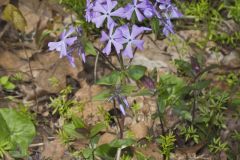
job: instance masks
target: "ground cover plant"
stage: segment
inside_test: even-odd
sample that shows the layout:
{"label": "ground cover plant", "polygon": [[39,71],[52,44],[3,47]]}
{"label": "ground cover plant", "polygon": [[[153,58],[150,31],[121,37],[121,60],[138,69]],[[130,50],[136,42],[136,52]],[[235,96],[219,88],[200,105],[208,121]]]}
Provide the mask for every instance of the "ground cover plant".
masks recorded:
{"label": "ground cover plant", "polygon": [[240,51],[239,40],[240,0],[223,1],[195,0],[193,1],[153,0],[55,0],[47,2],[38,0],[7,0],[0,3],[0,47],[0,155],[0,159],[48,159],[57,160],[62,159],[113,160],[206,159],[229,159],[236,160],[240,158],[240,71]]}

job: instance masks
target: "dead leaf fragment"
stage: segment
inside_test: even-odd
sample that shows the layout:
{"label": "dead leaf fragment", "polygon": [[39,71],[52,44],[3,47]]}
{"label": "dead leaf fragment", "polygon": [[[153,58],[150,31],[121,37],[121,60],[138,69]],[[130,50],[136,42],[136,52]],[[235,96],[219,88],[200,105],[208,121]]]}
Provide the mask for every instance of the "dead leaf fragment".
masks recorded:
{"label": "dead leaf fragment", "polygon": [[64,145],[59,141],[61,140],[56,139],[56,140],[46,143],[44,149],[42,153],[41,159],[45,159],[58,160],[63,159],[64,155],[65,149]]}
{"label": "dead leaf fragment", "polygon": [[148,128],[144,122],[140,122],[136,124],[133,124],[130,129],[133,133],[134,134],[136,139],[141,139],[146,137],[148,133]]}
{"label": "dead leaf fragment", "polygon": [[115,139],[116,139],[116,135],[109,133],[104,133],[100,138],[98,144],[99,145],[105,144],[109,143]]}

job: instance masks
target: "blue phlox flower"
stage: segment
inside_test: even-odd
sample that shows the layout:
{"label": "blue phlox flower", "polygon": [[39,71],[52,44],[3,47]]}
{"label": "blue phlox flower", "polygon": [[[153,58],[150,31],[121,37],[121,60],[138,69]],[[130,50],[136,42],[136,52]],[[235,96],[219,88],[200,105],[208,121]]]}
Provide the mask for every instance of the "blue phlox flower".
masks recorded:
{"label": "blue phlox flower", "polygon": [[133,25],[132,27],[131,34],[129,28],[128,24],[123,26],[121,26],[120,29],[122,33],[123,37],[123,39],[118,40],[121,41],[122,44],[126,44],[126,46],[123,52],[123,55],[130,58],[133,58],[133,51],[132,46],[134,46],[141,50],[143,50],[143,46],[144,42],[145,41],[137,39],[137,37],[145,31],[149,31],[152,29],[145,27],[138,27],[137,25]]}
{"label": "blue phlox flower", "polygon": [[92,17],[92,22],[95,23],[96,27],[99,28],[102,26],[106,18],[107,20],[107,27],[110,28],[110,25],[113,24],[115,25],[116,24],[112,18],[112,17],[117,16],[115,17],[120,17],[125,18],[123,17],[124,9],[122,8],[118,8],[117,10],[113,11],[113,10],[117,5],[118,4],[117,1],[107,0],[106,1],[106,3],[101,3],[98,1],[97,0],[93,8],[94,13],[95,11],[93,18]]}
{"label": "blue phlox flower", "polygon": [[65,28],[64,30],[60,37],[61,40],[57,42],[49,42],[48,45],[50,51],[55,50],[59,52],[60,52],[60,58],[61,58],[68,55],[67,48],[69,46],[73,45],[73,44],[77,39],[77,37],[76,36],[72,37],[70,37],[75,31],[74,27],[71,26],[67,32]]}
{"label": "blue phlox flower", "polygon": [[113,45],[117,53],[119,54],[121,49],[123,49],[123,45],[119,42],[119,39],[122,38],[122,32],[118,29],[120,28],[116,28],[114,32],[114,24],[111,24],[109,29],[109,33],[108,35],[103,31],[101,32],[102,36],[100,40],[102,42],[108,41],[106,46],[103,50],[103,53],[106,53],[108,56],[111,52],[112,45]]}

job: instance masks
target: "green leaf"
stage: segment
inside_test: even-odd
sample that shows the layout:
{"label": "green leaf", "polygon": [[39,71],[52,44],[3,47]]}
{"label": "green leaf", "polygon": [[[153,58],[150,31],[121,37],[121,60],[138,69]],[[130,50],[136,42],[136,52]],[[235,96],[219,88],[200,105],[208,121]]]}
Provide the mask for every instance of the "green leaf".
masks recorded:
{"label": "green leaf", "polygon": [[7,84],[8,80],[9,82],[9,77],[8,76],[4,76],[0,78],[0,84],[3,85]]}
{"label": "green leaf", "polygon": [[92,159],[93,152],[94,150],[90,148],[86,148],[81,151],[83,155],[84,158],[86,159],[90,159],[90,156]]}
{"label": "green leaf", "polygon": [[98,94],[94,96],[93,95],[93,100],[96,101],[104,101],[110,98],[111,94],[110,90],[105,90],[103,91]]}
{"label": "green leaf", "polygon": [[166,102],[164,99],[163,101],[161,97],[158,97],[158,101],[157,102],[159,109],[159,110],[162,115],[165,111],[166,107],[167,107]]}
{"label": "green leaf", "polygon": [[92,55],[96,56],[97,54],[95,49],[92,43],[88,41],[88,42],[85,43],[84,49],[87,55]]}
{"label": "green leaf", "polygon": [[9,82],[4,85],[4,89],[11,90],[15,89],[15,87],[16,87],[13,83]]}
{"label": "green leaf", "polygon": [[167,87],[168,85],[168,92],[171,92],[168,94],[178,96],[183,94],[184,92],[185,94],[184,90],[183,90],[186,85],[185,86],[185,81],[182,79],[172,74],[164,74],[160,76],[160,85],[165,86]]}
{"label": "green leaf", "polygon": [[138,80],[143,77],[147,69],[145,66],[137,65],[133,65],[129,67],[127,71],[128,74],[130,78],[132,78],[134,80]]}
{"label": "green leaf", "polygon": [[36,134],[35,128],[33,123],[32,123],[30,119],[16,111],[12,109],[5,108],[1,108],[3,109],[0,109],[0,114],[7,123],[6,123],[10,132],[9,135],[12,144],[14,144],[14,149],[13,147],[10,153],[13,157],[23,157],[28,155],[28,147],[32,140]]}
{"label": "green leaf", "polygon": [[96,84],[103,85],[114,85],[118,83],[120,81],[121,77],[121,73],[116,71],[113,71],[112,73],[108,75],[103,77],[95,83],[98,83]]}
{"label": "green leaf", "polygon": [[135,152],[137,159],[138,160],[147,160],[146,156],[142,153],[138,151],[135,151]]}
{"label": "green leaf", "polygon": [[136,142],[134,140],[129,138],[130,139],[120,139],[114,140],[110,143],[108,144],[104,144],[97,147],[95,151],[95,154],[105,160],[113,160],[116,154],[118,148],[124,148],[130,146]]}
{"label": "green leaf", "polygon": [[83,119],[79,117],[75,116],[73,116],[72,119],[73,123],[76,128],[84,128],[85,126]]}
{"label": "green leaf", "polygon": [[119,139],[113,140],[110,144],[111,147],[114,147],[119,148],[124,146],[124,148],[130,146],[135,143],[135,140],[130,138],[126,139]]}
{"label": "green leaf", "polygon": [[159,27],[160,29],[159,24],[159,20],[156,18],[154,18],[152,19],[150,25],[151,23],[151,26],[153,33],[157,36],[159,32]]}
{"label": "green leaf", "polygon": [[190,112],[186,111],[182,111],[180,112],[181,116],[181,118],[182,116],[184,120],[192,121],[190,120],[192,120],[192,116]]}
{"label": "green leaf", "polygon": [[240,98],[238,96],[237,98],[233,98],[230,102],[231,107],[232,106],[237,106],[235,107],[240,106]]}
{"label": "green leaf", "polygon": [[133,93],[134,91],[134,89],[135,91],[137,87],[134,85],[122,85],[121,88],[121,94],[128,96],[129,95]]}
{"label": "green leaf", "polygon": [[212,81],[206,80],[201,81],[197,82],[190,87],[194,90],[201,90],[209,86],[211,82]]}
{"label": "green leaf", "polygon": [[100,123],[102,122],[98,123],[94,126],[93,127],[90,131],[90,137],[93,137],[101,131],[106,128],[106,127],[105,123]]}
{"label": "green leaf", "polygon": [[17,8],[13,5],[9,3],[4,9],[2,18],[7,21],[13,24],[15,28],[23,32],[25,31],[25,27],[27,26],[27,23],[25,19],[19,9]]}
{"label": "green leaf", "polygon": [[135,93],[134,92],[131,96],[135,97],[140,96],[151,96],[155,93],[154,92],[150,90],[145,88],[141,88],[140,90]]}
{"label": "green leaf", "polygon": [[0,115],[0,142],[6,141],[9,137],[10,133],[10,131],[8,127],[6,122],[1,114]]}
{"label": "green leaf", "polygon": [[100,157],[105,160],[113,160],[116,154],[117,150],[117,149],[116,147],[112,147],[108,144],[105,144],[98,146],[95,151],[95,155],[99,156]]}
{"label": "green leaf", "polygon": [[192,67],[190,63],[186,61],[178,59],[174,60],[174,62],[178,70],[179,71],[185,74],[190,77],[193,77],[194,75],[192,69]]}
{"label": "green leaf", "polygon": [[63,131],[68,135],[66,136],[70,136],[68,137],[72,139],[80,138],[84,138],[81,134],[76,131],[76,128],[74,124],[72,123],[66,123],[68,124],[64,124],[63,129]]}

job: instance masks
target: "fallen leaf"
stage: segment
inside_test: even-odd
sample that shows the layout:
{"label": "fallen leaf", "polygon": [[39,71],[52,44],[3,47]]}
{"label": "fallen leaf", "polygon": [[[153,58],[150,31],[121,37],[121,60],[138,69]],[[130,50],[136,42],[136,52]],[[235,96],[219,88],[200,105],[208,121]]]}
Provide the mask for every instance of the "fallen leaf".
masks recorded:
{"label": "fallen leaf", "polygon": [[116,135],[109,133],[104,133],[100,138],[98,144],[99,145],[105,144],[109,143],[115,139],[116,139]]}
{"label": "fallen leaf", "polygon": [[130,129],[133,133],[136,139],[139,139],[137,140],[144,138],[148,135],[148,128],[145,123],[146,122],[140,122],[136,124],[133,124],[130,128]]}
{"label": "fallen leaf", "polygon": [[45,159],[58,160],[63,159],[64,155],[65,149],[64,145],[61,143],[59,139],[56,139],[56,140],[49,142],[46,143],[44,147],[44,149],[41,156],[41,159]]}

